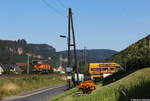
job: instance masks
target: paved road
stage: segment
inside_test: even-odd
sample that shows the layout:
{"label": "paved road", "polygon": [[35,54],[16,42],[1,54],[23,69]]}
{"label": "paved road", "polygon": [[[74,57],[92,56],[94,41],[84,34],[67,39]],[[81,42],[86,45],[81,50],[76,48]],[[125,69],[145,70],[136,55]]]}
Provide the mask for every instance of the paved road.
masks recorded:
{"label": "paved road", "polygon": [[46,101],[51,98],[59,94],[64,92],[67,88],[67,86],[65,85],[61,85],[63,86],[57,86],[44,89],[32,92],[28,94],[20,95],[13,97],[9,98],[5,98],[4,100],[1,101]]}

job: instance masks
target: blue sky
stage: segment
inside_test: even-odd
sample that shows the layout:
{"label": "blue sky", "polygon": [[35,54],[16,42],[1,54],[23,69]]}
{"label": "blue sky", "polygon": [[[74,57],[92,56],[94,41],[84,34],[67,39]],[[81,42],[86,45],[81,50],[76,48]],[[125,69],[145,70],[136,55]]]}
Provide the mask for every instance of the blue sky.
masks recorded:
{"label": "blue sky", "polygon": [[55,47],[57,51],[63,50],[67,50],[66,39],[59,38],[59,35],[67,33],[67,15],[68,13],[67,8],[71,7],[73,11],[73,16],[75,24],[74,23],[77,43],[77,48],[83,48],[85,45],[89,49],[111,49],[119,51],[125,48],[131,44],[146,36],[150,33],[150,0],[46,0],[49,4],[50,7],[48,7],[40,0],[0,0],[0,39],[11,40],[16,40],[20,38],[24,38],[30,43],[46,43]]}

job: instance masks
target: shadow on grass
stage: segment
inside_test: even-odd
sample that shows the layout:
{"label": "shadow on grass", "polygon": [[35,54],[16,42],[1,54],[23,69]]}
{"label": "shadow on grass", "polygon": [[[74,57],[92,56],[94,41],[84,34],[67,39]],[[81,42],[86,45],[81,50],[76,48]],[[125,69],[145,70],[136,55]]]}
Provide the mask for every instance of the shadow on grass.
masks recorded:
{"label": "shadow on grass", "polygon": [[130,87],[129,90],[124,87],[120,87],[119,92],[119,97],[117,101],[133,101],[130,99],[150,99],[150,81],[148,82],[140,82],[140,84],[139,85],[135,85]]}
{"label": "shadow on grass", "polygon": [[107,77],[102,80],[103,87],[105,85],[107,85],[115,81],[119,80],[128,75],[130,74],[125,71],[119,71],[121,72],[114,73],[114,74]]}

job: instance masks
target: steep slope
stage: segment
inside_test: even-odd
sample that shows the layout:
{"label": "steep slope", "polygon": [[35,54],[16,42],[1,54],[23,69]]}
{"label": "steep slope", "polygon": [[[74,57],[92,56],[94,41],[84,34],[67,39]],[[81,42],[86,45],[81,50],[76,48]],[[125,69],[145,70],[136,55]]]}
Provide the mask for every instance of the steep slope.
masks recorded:
{"label": "steep slope", "polygon": [[130,101],[132,99],[150,99],[149,92],[150,94],[150,72],[150,68],[145,68],[140,70],[139,70],[123,78],[122,79],[105,86],[98,85],[96,91],[95,90],[92,94],[84,96],[75,96],[77,91],[78,90],[73,89],[53,98],[54,99],[48,100],[51,101]]}
{"label": "steep slope", "polygon": [[128,70],[134,70],[145,67],[149,67],[150,65],[150,60],[149,62],[150,58],[150,35],[146,37],[131,45],[127,48],[120,52],[112,56],[112,57],[106,60],[111,61],[112,61],[120,63],[120,64]]}

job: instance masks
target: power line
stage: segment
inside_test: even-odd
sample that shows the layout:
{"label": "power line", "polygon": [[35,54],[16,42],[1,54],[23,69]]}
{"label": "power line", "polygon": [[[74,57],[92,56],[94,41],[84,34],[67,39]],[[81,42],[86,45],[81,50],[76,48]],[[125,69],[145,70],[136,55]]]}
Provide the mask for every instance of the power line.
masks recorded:
{"label": "power line", "polygon": [[51,5],[50,6],[50,2],[49,4],[46,0],[40,0],[50,9],[51,9],[56,13],[62,16],[66,16],[64,14]]}
{"label": "power line", "polygon": [[65,6],[61,1],[62,0],[56,0],[63,8],[67,9],[69,8]]}
{"label": "power line", "polygon": [[74,22],[77,34],[79,31],[77,25],[77,23],[75,15],[74,16]]}
{"label": "power line", "polygon": [[[74,23],[76,31],[77,34],[78,32],[78,36],[79,34],[80,36],[79,31],[77,24],[77,21],[75,13],[74,15]],[[81,48],[81,44],[77,44],[79,48],[80,46]]]}
{"label": "power line", "polygon": [[[77,35],[81,35],[80,32],[79,25],[78,27],[79,23],[78,22],[80,21],[77,21],[77,14],[79,14],[77,11],[74,15],[74,23]],[[81,39],[79,43],[81,44],[78,44],[78,39],[77,42],[77,46],[80,48],[84,46],[85,48],[85,41],[82,40],[83,37],[78,36],[80,37],[78,38],[82,38]]]}

